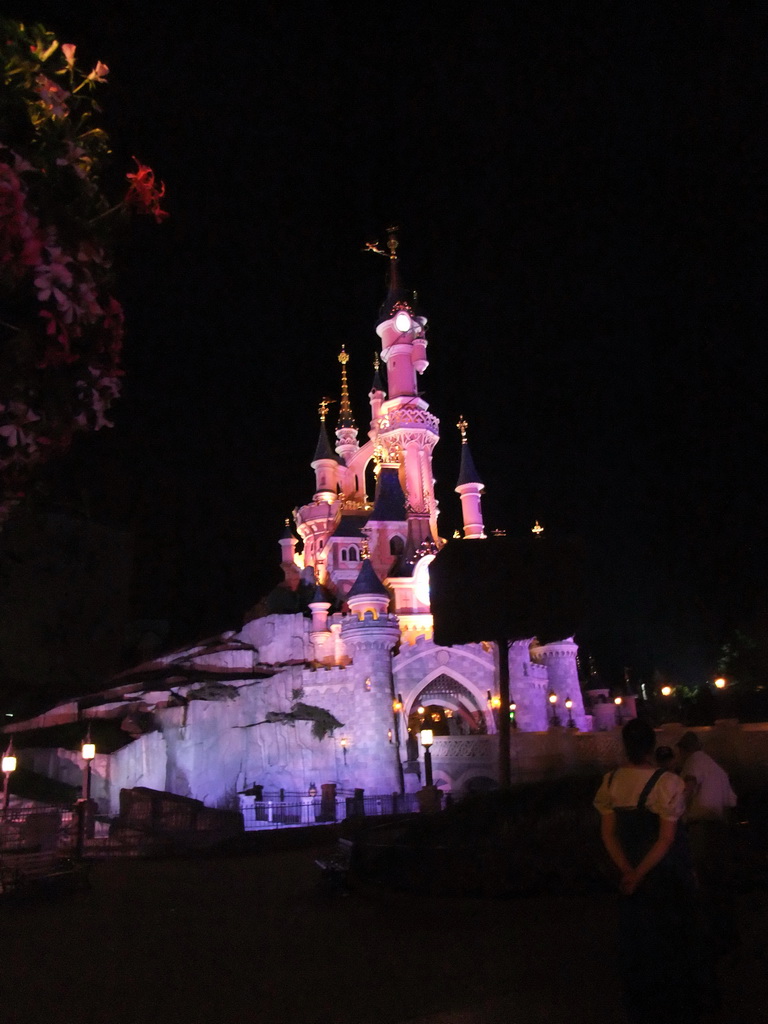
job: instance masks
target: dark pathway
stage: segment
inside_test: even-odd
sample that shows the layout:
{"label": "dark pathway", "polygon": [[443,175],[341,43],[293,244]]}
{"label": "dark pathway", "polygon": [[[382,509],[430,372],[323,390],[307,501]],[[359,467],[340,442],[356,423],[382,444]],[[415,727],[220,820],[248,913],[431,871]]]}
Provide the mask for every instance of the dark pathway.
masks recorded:
{"label": "dark pathway", "polygon": [[[613,969],[611,900],[607,897],[554,896],[501,901],[422,897],[362,888],[346,898],[319,895],[311,850],[204,860],[106,863],[96,867],[92,892],[20,905],[0,905],[2,964],[0,971],[0,1013],[7,1024],[223,1024],[254,1021],[282,1024],[529,1024],[621,1024]],[[768,893],[741,898],[741,916],[746,945],[737,962],[724,970],[723,981],[735,1022],[768,1024],[768,963],[765,958]]]}

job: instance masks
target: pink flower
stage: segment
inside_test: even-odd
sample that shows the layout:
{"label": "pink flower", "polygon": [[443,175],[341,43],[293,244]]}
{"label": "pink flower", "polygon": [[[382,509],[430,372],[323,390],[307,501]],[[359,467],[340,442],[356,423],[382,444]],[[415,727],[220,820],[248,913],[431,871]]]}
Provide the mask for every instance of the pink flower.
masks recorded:
{"label": "pink flower", "polygon": [[67,65],[71,70],[74,66],[76,48],[76,44],[62,44],[61,49],[66,61]]}
{"label": "pink flower", "polygon": [[106,79],[106,77],[109,72],[109,67],[100,61],[97,61],[96,65],[87,77],[87,81],[94,81],[98,83],[103,83]]}

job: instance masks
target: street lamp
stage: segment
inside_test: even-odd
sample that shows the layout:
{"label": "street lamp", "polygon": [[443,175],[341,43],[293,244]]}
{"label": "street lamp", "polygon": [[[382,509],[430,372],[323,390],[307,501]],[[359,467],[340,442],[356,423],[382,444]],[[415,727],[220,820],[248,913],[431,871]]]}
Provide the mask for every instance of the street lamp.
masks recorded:
{"label": "street lamp", "polygon": [[434,739],[434,735],[433,730],[425,728],[420,731],[421,742],[424,749],[425,781],[425,785],[430,788],[433,784],[432,761],[430,748]]}
{"label": "street lamp", "polygon": [[717,689],[721,690],[725,688],[727,684],[727,680],[723,677],[719,677],[714,680],[714,685]]}
{"label": "street lamp", "polygon": [[17,759],[13,751],[13,741],[11,737],[8,746],[2,760],[2,770],[4,774],[3,797],[3,818],[7,817],[8,806],[9,802],[9,782],[11,773],[17,768]]}
{"label": "street lamp", "polygon": [[85,763],[84,772],[83,798],[77,801],[77,855],[80,860],[83,856],[86,832],[89,828],[91,793],[91,781],[92,763],[96,753],[96,746],[92,741],[89,725],[87,734],[81,748],[81,755]]}
{"label": "street lamp", "polygon": [[558,695],[551,689],[547,698],[552,710],[551,721],[551,726],[559,726],[560,722],[559,717],[556,712],[556,706],[558,699]]}
{"label": "street lamp", "polygon": [[568,728],[572,729],[575,728],[575,723],[572,716],[572,712],[573,702],[569,696],[564,702],[565,706],[568,711]]}
{"label": "street lamp", "polygon": [[91,779],[92,763],[96,753],[96,745],[91,741],[90,726],[86,738],[82,745],[81,752],[82,757],[85,762],[85,776],[84,797],[86,801],[89,801],[91,796]]}
{"label": "street lamp", "polygon": [[343,752],[344,766],[347,767],[347,756],[348,740],[346,736],[342,736],[340,739],[340,745]]}

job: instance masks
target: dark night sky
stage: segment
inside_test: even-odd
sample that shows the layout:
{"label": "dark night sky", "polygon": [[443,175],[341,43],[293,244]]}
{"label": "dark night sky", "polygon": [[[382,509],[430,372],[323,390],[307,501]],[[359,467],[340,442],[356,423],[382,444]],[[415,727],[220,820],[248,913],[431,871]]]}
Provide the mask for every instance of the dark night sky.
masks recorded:
{"label": "dark night sky", "polygon": [[231,627],[279,577],[277,538],[289,510],[311,497],[318,399],[338,392],[337,352],[346,344],[357,422],[364,422],[385,262],[360,251],[393,220],[401,226],[402,269],[430,321],[430,365],[421,385],[445,428],[435,459],[443,537],[457,527],[458,415],[466,416],[476,463],[486,484],[485,525],[522,535],[537,518],[550,530],[583,537],[590,555],[591,602],[580,639],[608,675],[657,667],[694,681],[711,668],[711,656],[730,629],[768,607],[765,448],[766,233],[767,13],[758,3],[648,4],[590,3],[568,13],[558,4],[465,5],[456,15],[437,5],[260,3],[234,18],[232,5],[187,3],[179,16],[150,4],[72,5],[9,5],[10,12],[35,17],[112,68],[104,102],[118,169],[135,153],[166,181],[171,218],[163,227],[141,223],[125,251],[121,294],[128,314],[127,378],[114,430],[82,443],[50,479],[60,500],[86,489],[96,517],[132,530],[136,541],[134,615],[170,619],[177,643]]}

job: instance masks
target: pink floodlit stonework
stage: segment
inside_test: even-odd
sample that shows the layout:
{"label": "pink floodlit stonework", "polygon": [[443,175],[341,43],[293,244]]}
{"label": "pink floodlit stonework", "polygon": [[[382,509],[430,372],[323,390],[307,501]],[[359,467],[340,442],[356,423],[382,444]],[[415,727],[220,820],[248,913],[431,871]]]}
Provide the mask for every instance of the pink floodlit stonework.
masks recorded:
{"label": "pink floodlit stonework", "polygon": [[[95,770],[92,793],[104,813],[116,813],[121,789],[144,786],[202,800],[209,806],[234,808],[261,793],[307,794],[310,789],[387,794],[413,794],[425,785],[424,750],[417,738],[425,724],[433,734],[432,765],[439,787],[458,793],[494,784],[497,760],[494,753],[500,717],[498,650],[492,642],[440,648],[433,640],[428,564],[444,543],[476,543],[485,535],[480,484],[469,451],[464,422],[461,440],[451,425],[448,442],[454,444],[465,536],[447,542],[439,533],[431,456],[441,428],[421,392],[420,376],[426,369],[425,318],[393,300],[376,330],[382,343],[367,396],[370,412],[363,430],[356,427],[362,418],[347,391],[346,362],[355,358],[356,346],[349,345],[339,373],[343,403],[308,393],[305,401],[319,404],[319,439],[307,438],[307,461],[315,472],[315,485],[287,519],[285,509],[275,509],[275,521],[286,523],[275,544],[284,580],[258,603],[254,616],[241,629],[145,663],[112,680],[101,700],[89,700],[87,716],[131,719],[131,740],[106,758],[109,770]],[[577,677],[577,646],[572,638],[541,646],[532,638],[511,644],[507,653],[515,724],[514,739],[548,730],[548,750],[562,741],[553,734],[553,707],[560,712],[560,735],[591,729]],[[131,187],[151,205],[161,198],[150,171],[140,165]],[[56,707],[35,723],[41,727],[75,719],[81,712],[75,703]],[[77,770],[66,757],[42,757],[36,769],[57,772],[67,780]],[[600,729],[617,724],[624,709],[600,701]],[[53,272],[39,282],[53,293],[59,279]],[[330,407],[339,411],[339,425],[327,423]]]}

